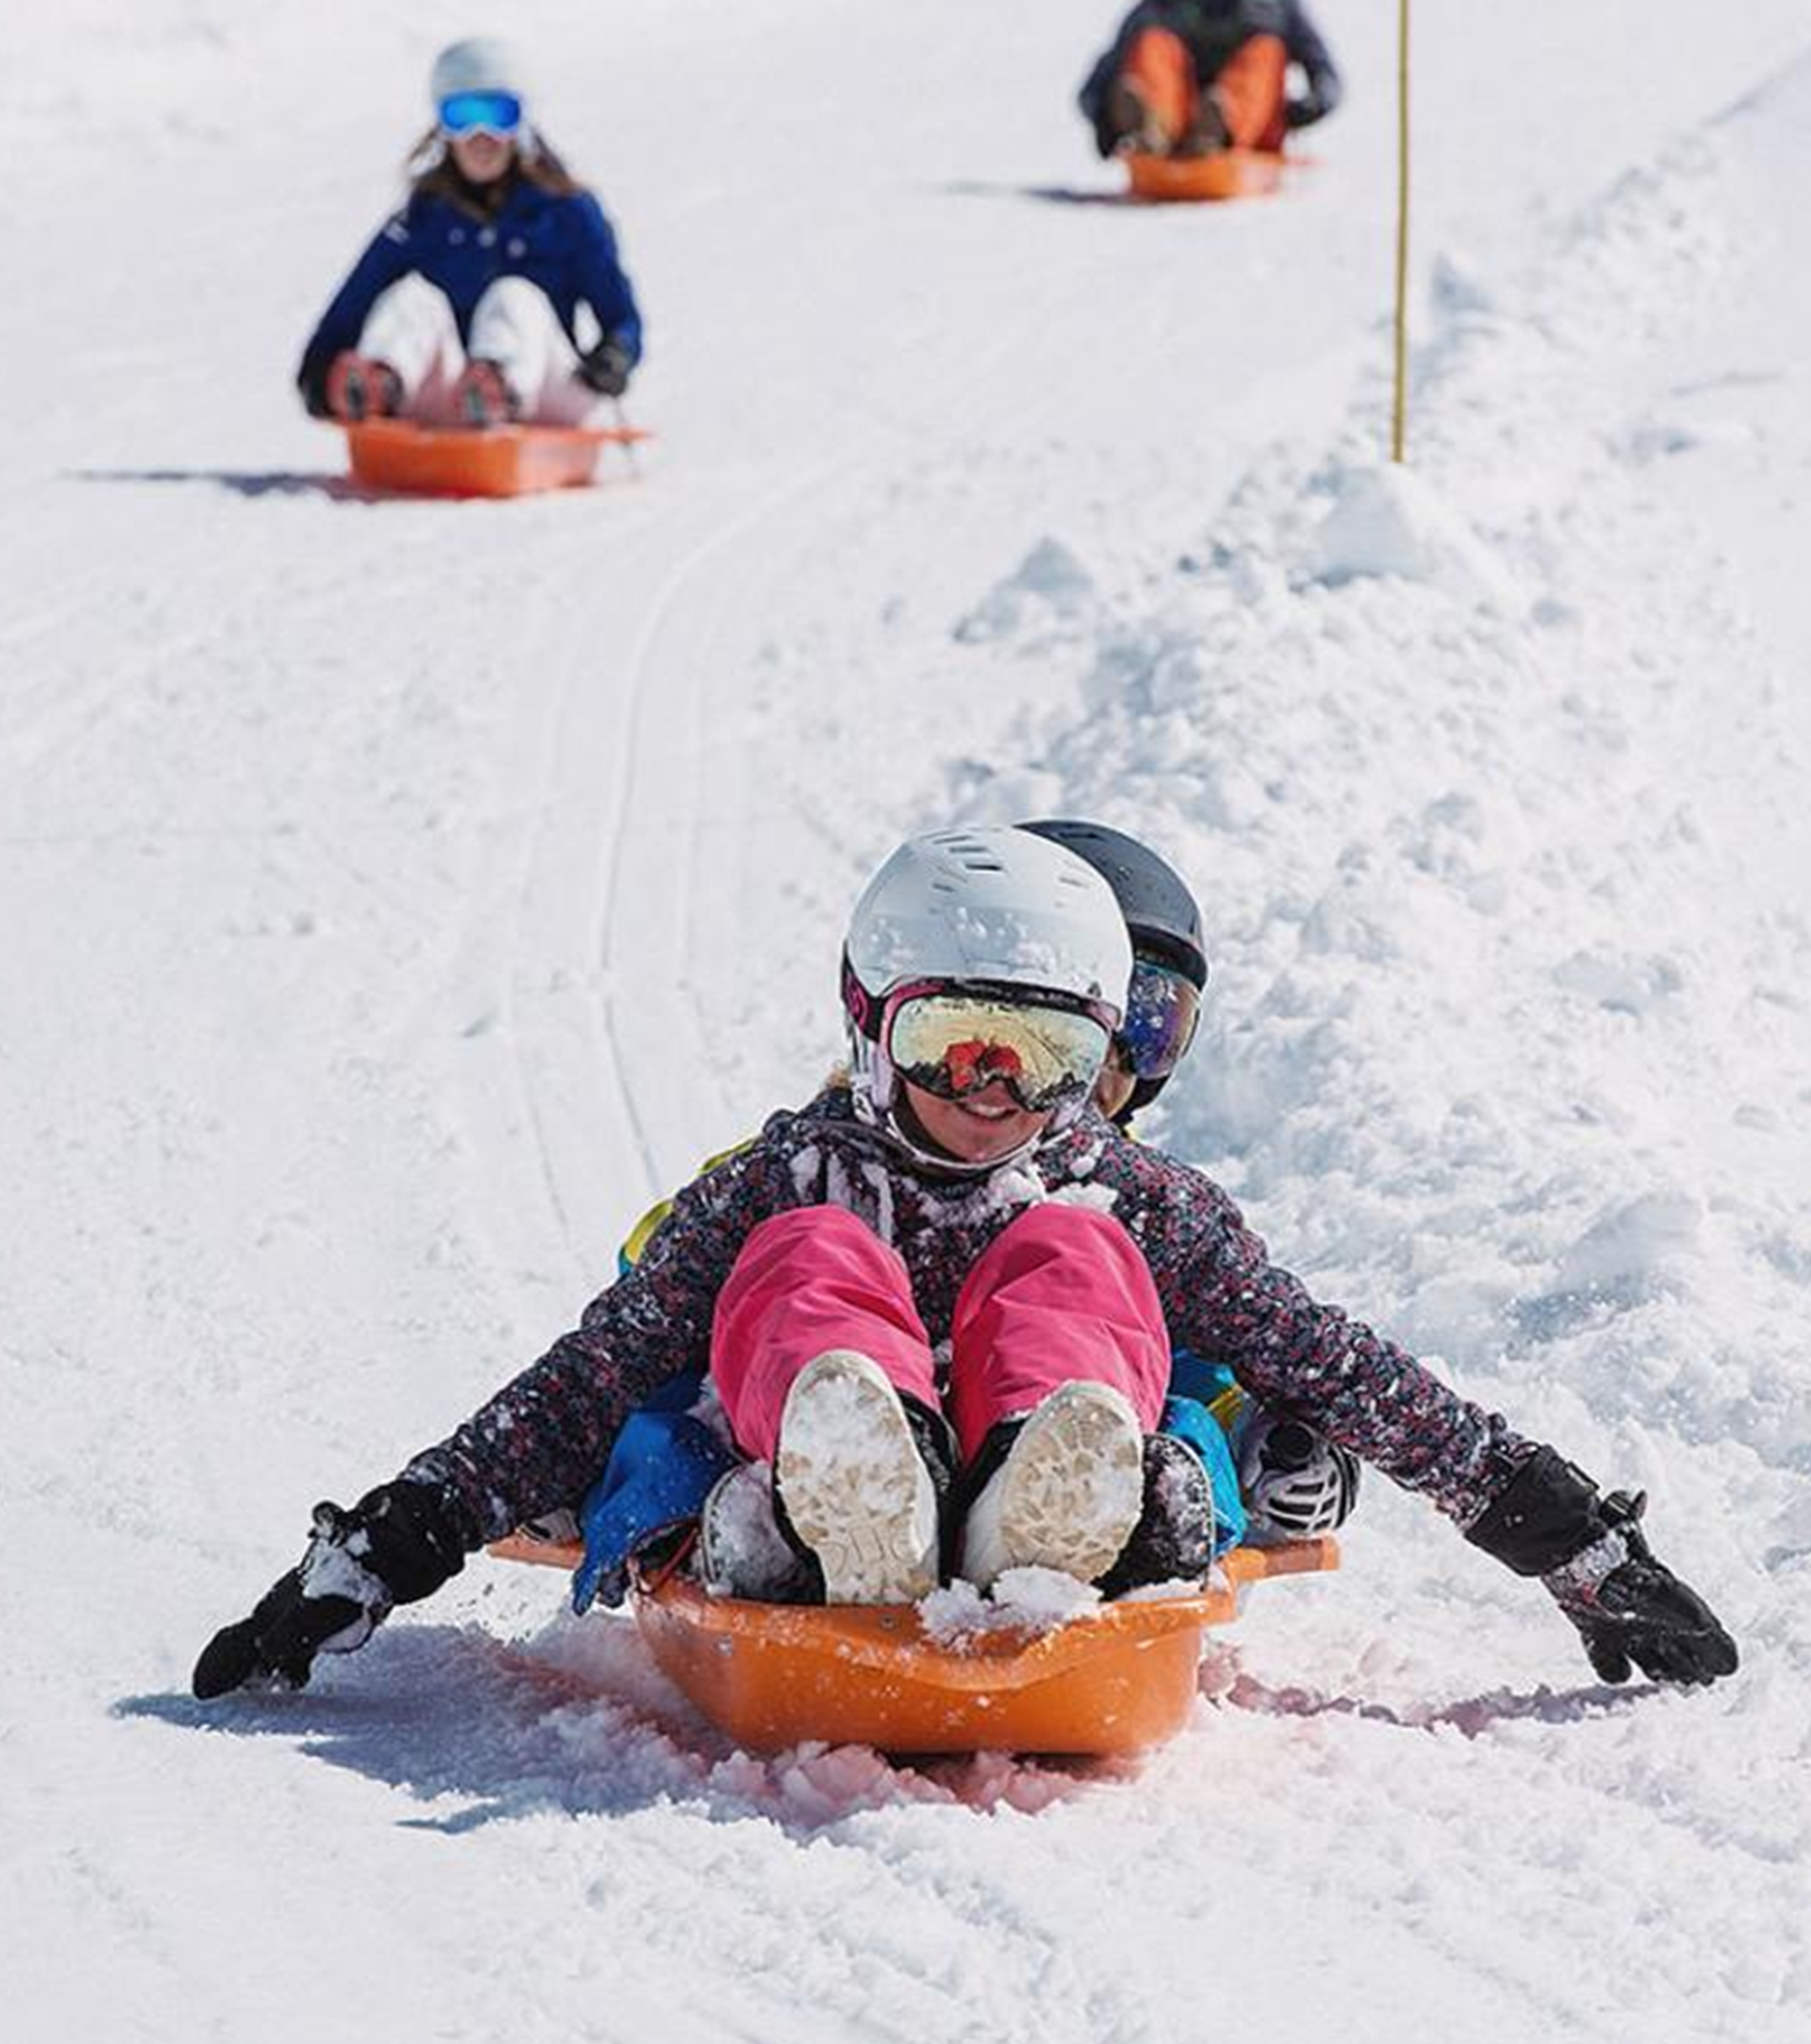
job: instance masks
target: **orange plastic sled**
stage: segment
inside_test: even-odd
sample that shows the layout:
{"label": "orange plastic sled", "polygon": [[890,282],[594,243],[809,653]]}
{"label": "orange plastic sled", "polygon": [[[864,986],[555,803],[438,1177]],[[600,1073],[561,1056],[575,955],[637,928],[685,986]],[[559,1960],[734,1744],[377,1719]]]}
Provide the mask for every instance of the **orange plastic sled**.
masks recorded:
{"label": "orange plastic sled", "polygon": [[404,494],[466,498],[504,498],[587,485],[594,480],[600,451],[606,444],[629,447],[652,436],[637,427],[595,428],[508,425],[479,430],[426,427],[411,421],[380,418],[346,425],[353,480],[371,489]]}
{"label": "orange plastic sled", "polygon": [[1280,153],[1239,148],[1232,148],[1199,156],[1182,158],[1132,153],[1126,157],[1132,195],[1147,201],[1173,203],[1224,201],[1273,194],[1283,185],[1286,159]]}
{"label": "orange plastic sled", "polygon": [[[802,1607],[713,1598],[678,1574],[635,1594],[635,1616],[660,1667],[712,1723],[749,1751],[775,1751],[806,1740],[868,1744],[892,1752],[933,1753],[985,1750],[1082,1755],[1124,1755],[1156,1745],[1179,1731],[1193,1705],[1202,1630],[1236,1618],[1244,1585],[1265,1577],[1337,1568],[1337,1541],[1324,1537],[1265,1549],[1237,1548],[1223,1557],[1213,1582],[1199,1594],[1108,1604],[1040,1635],[992,1631],[948,1646],[926,1638],[915,1606]],[[491,1547],[503,1557],[575,1567],[583,1550],[514,1537]]]}

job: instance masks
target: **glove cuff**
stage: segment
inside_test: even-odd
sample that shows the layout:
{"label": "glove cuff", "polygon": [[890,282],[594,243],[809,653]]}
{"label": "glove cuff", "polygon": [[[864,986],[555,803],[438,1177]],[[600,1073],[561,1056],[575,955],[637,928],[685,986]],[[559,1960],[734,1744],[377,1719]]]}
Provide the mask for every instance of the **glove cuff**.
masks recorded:
{"label": "glove cuff", "polygon": [[464,1568],[467,1546],[463,1524],[454,1500],[443,1490],[416,1483],[398,1482],[378,1487],[359,1502],[358,1513],[369,1531],[371,1544],[369,1566],[382,1579],[398,1605],[427,1597]]}
{"label": "glove cuff", "polygon": [[1624,1528],[1612,1526],[1568,1559],[1542,1574],[1543,1585],[1568,1614],[1581,1610],[1590,1611],[1596,1607],[1598,1589],[1613,1572],[1631,1557],[1631,1545]]}
{"label": "glove cuff", "polygon": [[366,1495],[350,1513],[328,1502],[315,1507],[313,1536],[301,1567],[302,1593],[307,1598],[346,1597],[379,1619],[393,1606],[424,1599],[464,1567],[465,1543],[457,1511],[445,1494],[428,1486],[398,1482],[381,1486]]}
{"label": "glove cuff", "polygon": [[1528,1457],[1465,1533],[1466,1539],[1522,1576],[1546,1576],[1603,1538],[1606,1531],[1595,1484],[1580,1469],[1547,1445]]}

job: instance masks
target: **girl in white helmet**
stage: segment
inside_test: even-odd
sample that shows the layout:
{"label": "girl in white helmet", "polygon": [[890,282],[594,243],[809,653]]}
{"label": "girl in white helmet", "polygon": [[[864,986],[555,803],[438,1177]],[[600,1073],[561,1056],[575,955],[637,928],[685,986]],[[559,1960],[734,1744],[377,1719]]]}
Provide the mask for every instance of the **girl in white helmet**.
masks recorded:
{"label": "girl in white helmet", "polygon": [[631,1411],[681,1371],[707,1366],[742,1453],[770,1466],[778,1519],[833,1603],[918,1598],[952,1567],[984,1588],[1015,1566],[1042,1565],[1115,1590],[1205,1566],[1207,1480],[1149,1454],[1175,1346],[1224,1361],[1253,1395],[1286,1408],[1443,1510],[1476,1545],[1544,1583],[1580,1631],[1599,1674],[1706,1681],[1735,1668],[1736,1648],[1703,1601],[1653,1558],[1639,1528],[1640,1502],[1604,1496],[1570,1463],[1454,1393],[1405,1352],[1308,1295],[1268,1253],[1218,1186],[1118,1131],[1090,1100],[1127,997],[1132,947],[1111,887],[1075,853],[1023,830],[938,831],[901,847],[867,886],[850,925],[841,973],[853,1072],[683,1190],[632,1268],[587,1307],[580,1324],[463,1424],[351,1509],[321,1505],[303,1561],[204,1651],[193,1680],[204,1697],[260,1679],[305,1680],[316,1653],[359,1646],[393,1605],[430,1594],[478,1546],[583,1493]]}
{"label": "girl in white helmet", "polygon": [[530,122],[530,96],[521,61],[509,46],[488,36],[452,44],[436,59],[428,86],[435,120],[409,157],[409,198],[378,231],[333,298],[305,348],[296,381],[311,413],[351,419],[401,413],[431,423],[485,426],[518,419],[576,424],[605,396],[621,396],[642,354],[642,323],[611,227],[594,196],[574,179]]}

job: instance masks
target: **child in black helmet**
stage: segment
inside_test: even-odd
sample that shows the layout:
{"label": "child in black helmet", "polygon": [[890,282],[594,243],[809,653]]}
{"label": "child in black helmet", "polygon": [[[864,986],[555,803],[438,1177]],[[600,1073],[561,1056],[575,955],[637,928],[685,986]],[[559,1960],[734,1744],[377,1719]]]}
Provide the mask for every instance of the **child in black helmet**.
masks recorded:
{"label": "child in black helmet", "polygon": [[[1130,1132],[1132,1115],[1158,1097],[1193,1044],[1209,970],[1200,907],[1185,880],[1148,845],[1109,826],[1078,819],[1047,819],[1018,826],[1076,851],[1110,882],[1127,923],[1135,960],[1126,1016],[1096,1090],[1096,1102],[1113,1122]],[[1327,1533],[1345,1523],[1357,1503],[1360,1464],[1352,1454],[1299,1419],[1247,1396],[1230,1370],[1181,1348],[1173,1353],[1168,1426],[1211,1456],[1196,1416],[1204,1408],[1228,1440],[1235,1462],[1246,1540],[1258,1545]]]}

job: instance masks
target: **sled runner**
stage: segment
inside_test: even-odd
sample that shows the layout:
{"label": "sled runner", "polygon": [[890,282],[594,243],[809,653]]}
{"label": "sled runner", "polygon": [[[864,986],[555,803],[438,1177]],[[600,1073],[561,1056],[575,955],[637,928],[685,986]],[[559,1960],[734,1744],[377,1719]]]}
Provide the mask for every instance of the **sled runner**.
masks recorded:
{"label": "sled runner", "polygon": [[[713,1724],[750,1751],[775,1751],[806,1740],[866,1744],[903,1753],[999,1751],[1086,1755],[1124,1755],[1160,1743],[1180,1730],[1193,1703],[1202,1630],[1236,1618],[1244,1586],[1264,1577],[1328,1570],[1338,1566],[1337,1542],[1326,1536],[1268,1548],[1235,1547],[1218,1563],[1213,1581],[1197,1594],[1107,1603],[1047,1632],[983,1631],[946,1644],[927,1637],[916,1606],[793,1606],[714,1598],[677,1573],[635,1591],[635,1617],[660,1667]],[[514,1536],[491,1547],[501,1557],[575,1567],[583,1549]]]}
{"label": "sled runner", "polygon": [[1281,153],[1231,148],[1199,156],[1177,157],[1133,153],[1126,156],[1132,196],[1151,202],[1215,202],[1273,194],[1283,186],[1286,161]]}
{"label": "sled runner", "polygon": [[430,427],[394,418],[376,418],[346,425],[352,477],[371,489],[411,495],[502,498],[587,485],[593,482],[601,449],[610,444],[630,448],[652,435],[630,426],[607,428],[507,425],[483,429]]}

